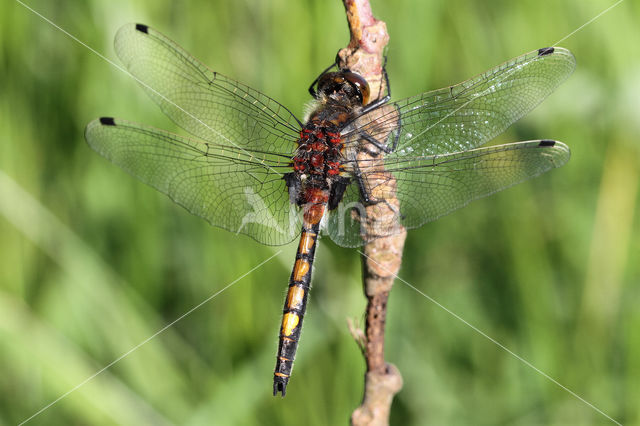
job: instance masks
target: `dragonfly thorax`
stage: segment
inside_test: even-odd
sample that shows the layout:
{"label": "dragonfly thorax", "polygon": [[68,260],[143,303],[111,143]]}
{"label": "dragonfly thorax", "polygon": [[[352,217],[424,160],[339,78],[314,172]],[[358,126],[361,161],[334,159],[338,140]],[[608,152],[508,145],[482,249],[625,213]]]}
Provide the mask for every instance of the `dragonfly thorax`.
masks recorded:
{"label": "dragonfly thorax", "polygon": [[290,201],[295,204],[302,205],[308,202],[308,194],[319,188],[333,193],[332,188],[336,187],[335,183],[344,181],[342,167],[344,146],[338,126],[329,121],[319,121],[311,119],[301,131],[297,150],[292,162],[293,172],[288,174],[286,178],[289,189]]}
{"label": "dragonfly thorax", "polygon": [[341,200],[349,180],[343,168],[344,156],[344,146],[341,131],[345,126],[362,112],[363,107],[369,100],[369,86],[364,78],[353,72],[342,70],[342,71],[323,74],[318,81],[315,105],[307,117],[307,121],[300,133],[298,147],[292,160],[293,171],[285,176],[289,192],[290,202],[301,206],[308,203],[308,194],[318,189],[326,192],[329,210],[335,208]]}

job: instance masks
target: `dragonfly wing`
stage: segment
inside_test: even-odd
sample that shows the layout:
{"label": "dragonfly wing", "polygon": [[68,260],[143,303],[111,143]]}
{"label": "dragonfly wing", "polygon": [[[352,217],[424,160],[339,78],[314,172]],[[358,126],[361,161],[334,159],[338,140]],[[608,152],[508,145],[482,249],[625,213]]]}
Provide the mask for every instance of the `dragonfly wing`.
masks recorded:
{"label": "dragonfly wing", "polygon": [[[548,140],[536,140],[495,146],[448,154],[413,158],[386,157],[382,168],[379,160],[360,160],[360,188],[354,181],[347,190],[343,202],[329,214],[328,231],[333,241],[340,245],[354,247],[364,244],[363,235],[374,238],[396,234],[399,224],[409,229],[418,227],[463,207],[473,200],[482,198],[563,165],[569,160],[570,150],[564,143]],[[381,217],[367,217],[367,212],[376,211],[365,207],[360,198],[360,190],[375,197],[370,206],[381,207],[383,212],[390,209],[394,213]],[[375,229],[373,237],[365,230]]]}
{"label": "dragonfly wing", "polygon": [[252,150],[290,155],[295,148],[301,124],[292,113],[279,103],[259,92],[209,69],[164,35],[142,24],[129,24],[119,30],[114,41],[116,53],[136,80],[142,85],[149,95],[176,124],[198,137],[209,142]]}
{"label": "dragonfly wing", "polygon": [[575,59],[569,50],[557,48],[540,49],[515,58],[471,79],[453,86],[425,93],[393,103],[382,116],[375,110],[358,118],[344,136],[354,141],[360,139],[363,133],[373,136],[384,135],[380,142],[393,149],[396,156],[415,156],[420,157],[465,151],[481,146],[501,133],[513,123],[530,111],[550,94],[571,74],[575,67]]}
{"label": "dragonfly wing", "polygon": [[[373,193],[379,194],[379,198],[386,199],[397,197],[400,206],[397,219],[405,228],[415,228],[460,208],[477,199],[485,197],[563,165],[569,160],[570,150],[566,145],[560,142],[548,140],[539,140],[501,145],[442,155],[438,155],[419,158],[385,158],[385,171],[395,178],[395,186],[390,186],[385,182],[376,182],[376,186],[368,189]],[[369,185],[365,174],[365,186]]]}
{"label": "dragonfly wing", "polygon": [[114,118],[102,118],[93,121],[86,127],[85,136],[90,146],[99,153],[145,183],[168,195],[172,199],[192,213],[203,218],[213,225],[238,233],[245,234],[264,244],[275,245],[288,243],[298,235],[300,227],[299,214],[290,203],[286,185],[281,173],[290,170],[287,159],[274,159],[266,155],[261,156],[239,149],[231,149],[193,138],[182,137],[171,133]]}

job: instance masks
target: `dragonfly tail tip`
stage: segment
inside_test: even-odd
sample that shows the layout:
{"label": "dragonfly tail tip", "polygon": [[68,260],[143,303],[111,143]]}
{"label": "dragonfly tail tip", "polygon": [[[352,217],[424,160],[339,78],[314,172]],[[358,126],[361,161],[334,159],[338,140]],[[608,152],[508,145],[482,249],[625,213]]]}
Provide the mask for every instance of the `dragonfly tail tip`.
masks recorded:
{"label": "dragonfly tail tip", "polygon": [[287,383],[284,381],[278,379],[280,378],[275,378],[274,380],[273,395],[277,396],[279,392],[283,398],[286,394],[286,389]]}

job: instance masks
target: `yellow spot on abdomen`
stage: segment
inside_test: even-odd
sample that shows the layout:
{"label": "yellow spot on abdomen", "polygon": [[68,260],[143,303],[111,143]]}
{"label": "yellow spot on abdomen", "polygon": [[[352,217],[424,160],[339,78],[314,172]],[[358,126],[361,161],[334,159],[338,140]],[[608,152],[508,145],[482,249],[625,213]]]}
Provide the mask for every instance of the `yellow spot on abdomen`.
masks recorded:
{"label": "yellow spot on abdomen", "polygon": [[282,327],[282,331],[283,335],[287,336],[291,335],[293,331],[299,323],[299,317],[296,313],[292,312],[288,312],[283,315]]}
{"label": "yellow spot on abdomen", "polygon": [[293,280],[296,281],[301,281],[304,276],[306,275],[310,268],[310,265],[308,261],[303,259],[297,259],[294,265],[293,274]]}
{"label": "yellow spot on abdomen", "polygon": [[287,298],[286,308],[295,309],[300,309],[302,304],[305,293],[305,289],[295,286],[291,286],[288,291]]}
{"label": "yellow spot on abdomen", "polygon": [[307,232],[303,232],[300,240],[298,252],[302,254],[308,254],[313,246],[313,245],[315,241],[316,234]]}

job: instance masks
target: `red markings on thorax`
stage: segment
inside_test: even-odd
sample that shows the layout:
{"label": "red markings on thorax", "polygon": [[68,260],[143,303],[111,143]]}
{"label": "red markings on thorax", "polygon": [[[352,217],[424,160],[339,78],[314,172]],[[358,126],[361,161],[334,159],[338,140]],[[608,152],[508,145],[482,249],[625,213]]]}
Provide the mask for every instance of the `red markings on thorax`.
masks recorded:
{"label": "red markings on thorax", "polygon": [[324,163],[324,155],[321,153],[314,153],[316,154],[312,154],[310,158],[310,162],[311,166],[315,169],[320,169],[323,167]]}
{"label": "red markings on thorax", "polygon": [[332,176],[338,175],[340,172],[340,164],[341,163],[337,162],[328,161],[327,164],[328,168],[327,173]]}
{"label": "red markings on thorax", "polygon": [[326,134],[329,138],[329,142],[334,145],[337,145],[341,143],[342,141],[339,133],[335,132],[326,132]]}
{"label": "red markings on thorax", "polygon": [[334,127],[331,122],[314,122],[310,126],[302,129],[300,133],[299,147],[297,154],[293,159],[293,170],[301,174],[306,173],[318,176],[335,176],[340,174],[340,160],[343,148],[342,139],[339,132],[333,132],[325,129]]}

